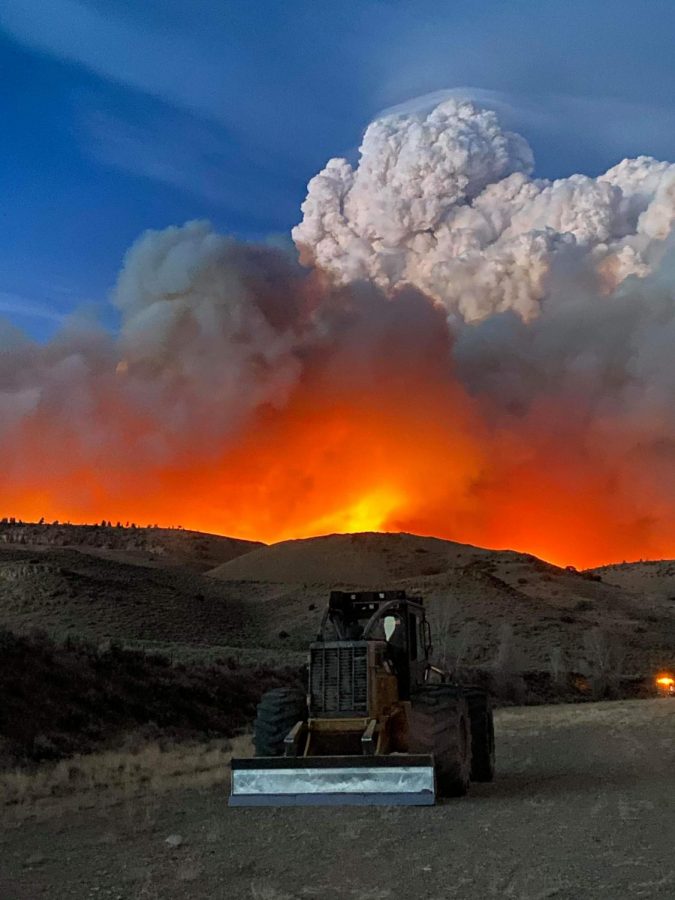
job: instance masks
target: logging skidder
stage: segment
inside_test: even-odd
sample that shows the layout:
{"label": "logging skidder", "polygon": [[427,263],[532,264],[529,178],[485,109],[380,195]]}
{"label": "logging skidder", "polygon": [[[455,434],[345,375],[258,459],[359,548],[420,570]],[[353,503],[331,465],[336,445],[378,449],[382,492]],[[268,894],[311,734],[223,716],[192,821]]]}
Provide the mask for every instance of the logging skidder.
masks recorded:
{"label": "logging skidder", "polygon": [[231,806],[268,805],[381,804],[433,805],[437,796],[464,796],[471,781],[493,781],[495,756],[492,709],[487,691],[452,681],[450,674],[431,665],[431,632],[422,600],[401,590],[331,592],[317,640],[309,646],[308,695],[299,689],[281,688],[265,693],[258,707],[254,728],[255,758],[232,760]]}

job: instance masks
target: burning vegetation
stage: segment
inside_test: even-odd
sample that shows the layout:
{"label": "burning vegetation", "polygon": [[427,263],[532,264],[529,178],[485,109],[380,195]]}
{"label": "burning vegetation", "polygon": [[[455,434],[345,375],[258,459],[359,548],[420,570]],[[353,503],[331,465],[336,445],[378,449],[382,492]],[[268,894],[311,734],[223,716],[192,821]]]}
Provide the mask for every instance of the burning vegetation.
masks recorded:
{"label": "burning vegetation", "polygon": [[24,519],[152,521],[266,541],[338,531],[401,530],[529,551],[559,564],[591,565],[628,558],[668,556],[675,540],[675,356],[675,275],[670,234],[675,215],[675,166],[644,157],[624,161],[596,179],[579,175],[553,182],[531,178],[532,154],[524,139],[502,129],[494,113],[452,98],[434,109],[391,115],[370,125],[357,166],[335,159],[310,182],[302,223],[293,231],[305,269],[279,249],[238,244],[201,221],[144,234],[128,253],[113,296],[123,321],[114,337],[75,317],[48,345],[35,344],[6,325],[0,326],[0,488],[5,510]]}

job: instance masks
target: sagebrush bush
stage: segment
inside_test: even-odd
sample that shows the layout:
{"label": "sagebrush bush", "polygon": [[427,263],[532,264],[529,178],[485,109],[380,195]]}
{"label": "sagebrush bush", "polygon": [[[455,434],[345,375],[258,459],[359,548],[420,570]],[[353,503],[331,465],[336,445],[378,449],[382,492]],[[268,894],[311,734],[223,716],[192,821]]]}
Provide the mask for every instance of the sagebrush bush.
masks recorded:
{"label": "sagebrush bush", "polygon": [[125,649],[115,643],[102,650],[85,641],[70,640],[60,646],[42,634],[23,636],[0,630],[0,741],[14,761],[54,760],[112,745],[126,734],[147,725],[178,737],[231,737],[253,720],[257,702],[264,690],[298,681],[301,674],[292,669],[276,670],[269,667],[246,668],[229,659],[218,665],[174,665],[164,656]]}

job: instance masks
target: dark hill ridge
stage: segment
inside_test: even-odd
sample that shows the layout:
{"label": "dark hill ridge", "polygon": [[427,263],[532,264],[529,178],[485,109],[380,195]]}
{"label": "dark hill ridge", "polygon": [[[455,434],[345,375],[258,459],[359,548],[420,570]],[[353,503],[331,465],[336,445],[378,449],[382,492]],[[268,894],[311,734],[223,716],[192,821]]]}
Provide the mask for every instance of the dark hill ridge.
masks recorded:
{"label": "dark hill ridge", "polygon": [[453,567],[488,558],[492,552],[481,548],[435,538],[402,533],[368,533],[336,534],[304,539],[290,540],[257,548],[244,556],[227,562],[208,573],[211,577],[226,581],[232,580],[270,582],[338,583],[368,585],[379,585],[403,578],[439,574]]}
{"label": "dark hill ridge", "polygon": [[184,566],[199,571],[204,571],[262,546],[261,543],[181,529],[94,524],[90,525],[17,523],[7,519],[0,521],[0,545],[27,546],[37,548],[73,548],[82,552],[127,563],[145,565],[157,563],[163,566]]}

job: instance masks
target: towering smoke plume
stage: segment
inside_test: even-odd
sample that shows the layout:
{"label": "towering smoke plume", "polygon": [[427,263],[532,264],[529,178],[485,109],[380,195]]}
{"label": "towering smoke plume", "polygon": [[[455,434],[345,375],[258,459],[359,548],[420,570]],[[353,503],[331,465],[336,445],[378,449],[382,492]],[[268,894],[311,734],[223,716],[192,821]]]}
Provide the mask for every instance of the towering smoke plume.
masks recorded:
{"label": "towering smoke plume", "polygon": [[333,159],[310,183],[302,222],[292,231],[305,269],[277,251],[233,243],[199,222],[144,235],[129,252],[114,295],[124,321],[115,338],[74,322],[46,347],[0,328],[0,490],[7,516],[162,521],[268,540],[340,530],[400,529],[528,550],[559,562],[588,564],[631,557],[672,555],[675,548],[675,252],[675,167],[646,157],[624,161],[596,179],[579,175],[553,182],[530,178],[534,158],[524,138],[502,130],[495,114],[465,101],[448,100],[429,113],[392,115],[372,123],[364,136],[359,164]]}
{"label": "towering smoke plume", "polygon": [[579,175],[553,182],[528,178],[534,162],[531,150],[521,137],[501,130],[495,114],[465,101],[447,100],[426,116],[396,115],[374,122],[365,133],[356,170],[346,160],[334,159],[310,181],[303,221],[292,233],[307,260],[329,271],[339,281],[371,279],[387,290],[412,283],[468,322],[477,322],[497,313],[513,310],[528,322],[539,314],[556,270],[570,269],[583,278],[585,269],[594,275],[596,293],[608,294],[630,274],[645,275],[663,251],[660,244],[669,234],[675,214],[675,167],[646,157],[624,161],[596,180]]}

